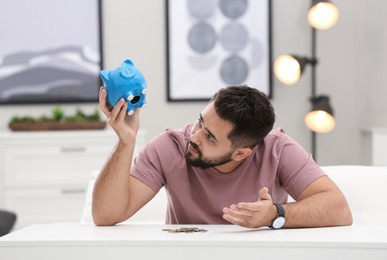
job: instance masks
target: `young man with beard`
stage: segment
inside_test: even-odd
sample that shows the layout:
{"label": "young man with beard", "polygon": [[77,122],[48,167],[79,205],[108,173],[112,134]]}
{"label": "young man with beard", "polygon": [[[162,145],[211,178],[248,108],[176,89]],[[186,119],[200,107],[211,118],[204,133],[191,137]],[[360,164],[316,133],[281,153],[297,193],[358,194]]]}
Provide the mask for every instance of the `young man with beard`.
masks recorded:
{"label": "young man with beard", "polygon": [[[118,135],[119,141],[98,177],[94,188],[92,207],[93,218],[96,225],[113,225],[129,218],[156,195],[163,185],[168,194],[167,224],[223,224],[230,223],[246,227],[258,227],[267,226],[278,228],[314,227],[348,225],[352,224],[352,217],[347,201],[339,189],[313,160],[311,156],[281,129],[273,129],[275,118],[274,110],[268,98],[256,89],[245,86],[231,86],[218,91],[199,115],[197,121],[178,130],[169,129],[146,144],[137,157],[132,161],[136,138],[139,127],[139,108],[132,117],[126,115],[126,102],[122,99],[111,110],[106,103],[107,91],[102,87],[100,91],[100,107],[107,117],[110,125]],[[288,193],[297,201],[287,204]]]}

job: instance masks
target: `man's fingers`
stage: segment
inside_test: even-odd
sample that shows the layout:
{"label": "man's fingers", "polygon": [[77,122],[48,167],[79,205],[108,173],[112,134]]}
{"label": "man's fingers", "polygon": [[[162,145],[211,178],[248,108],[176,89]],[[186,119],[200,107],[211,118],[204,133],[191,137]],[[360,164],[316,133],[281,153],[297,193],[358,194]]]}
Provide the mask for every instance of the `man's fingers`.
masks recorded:
{"label": "man's fingers", "polygon": [[249,217],[253,216],[253,212],[257,210],[257,207],[252,203],[240,203],[236,205],[230,207],[230,210],[231,214],[236,215],[234,216],[242,217],[244,216]]}
{"label": "man's fingers", "polygon": [[[260,209],[260,205],[256,202],[241,202],[237,204],[233,210],[234,210],[238,212],[245,212],[249,211],[250,212],[255,211],[259,211]],[[250,214],[251,216],[251,213],[244,213],[246,214]]]}
{"label": "man's fingers", "polygon": [[118,122],[119,121],[123,121],[124,120],[127,113],[126,112],[128,104],[125,101],[117,117]]}
{"label": "man's fingers", "polygon": [[103,113],[109,118],[110,116],[110,110],[107,104],[106,100],[107,96],[107,92],[105,88],[103,87],[101,87],[99,93],[99,106]]}
{"label": "man's fingers", "polygon": [[[238,225],[243,225],[246,219],[247,218],[251,217],[250,210],[249,212],[245,211],[241,211],[240,209],[236,210],[235,207],[233,210],[233,208],[235,205],[228,208],[227,207],[223,209],[223,218],[231,223]],[[245,214],[248,213],[247,215]]]}
{"label": "man's fingers", "polygon": [[126,107],[124,111],[124,108],[126,105],[127,104],[123,98],[121,98],[115,105],[112,111],[111,112],[111,118],[110,116],[109,121],[113,122],[116,121],[121,113],[124,113],[124,117],[126,113]]}
{"label": "man's fingers", "polygon": [[272,200],[267,187],[263,187],[259,192],[259,196],[258,201],[261,200]]}
{"label": "man's fingers", "polygon": [[264,188],[261,188],[259,192],[260,194],[264,194],[269,192],[269,189],[266,187],[262,187]]}

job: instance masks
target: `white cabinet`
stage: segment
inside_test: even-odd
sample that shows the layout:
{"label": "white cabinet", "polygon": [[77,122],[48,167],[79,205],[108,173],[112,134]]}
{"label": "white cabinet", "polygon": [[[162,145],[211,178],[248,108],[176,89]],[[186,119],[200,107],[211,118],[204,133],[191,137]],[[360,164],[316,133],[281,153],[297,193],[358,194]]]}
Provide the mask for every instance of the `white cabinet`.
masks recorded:
{"label": "white cabinet", "polygon": [[[0,132],[0,208],[7,209],[16,212],[18,219],[16,229],[33,224],[59,222],[76,222],[80,221],[84,204],[88,182],[93,170],[98,170],[105,162],[117,141],[117,137],[113,131],[109,130],[65,131],[27,132]],[[143,139],[143,135],[139,133],[136,149]]]}
{"label": "white cabinet", "polygon": [[371,129],[371,143],[372,165],[379,166],[386,166],[387,164],[387,128],[375,128]]}

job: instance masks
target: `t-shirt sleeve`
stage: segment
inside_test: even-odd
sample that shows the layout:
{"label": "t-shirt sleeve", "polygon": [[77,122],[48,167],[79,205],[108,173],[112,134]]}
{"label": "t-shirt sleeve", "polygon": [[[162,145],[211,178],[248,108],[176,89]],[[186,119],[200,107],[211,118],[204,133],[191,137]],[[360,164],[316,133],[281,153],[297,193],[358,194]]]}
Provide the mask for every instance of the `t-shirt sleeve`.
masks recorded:
{"label": "t-shirt sleeve", "polygon": [[282,136],[279,154],[279,160],[278,171],[280,182],[283,187],[292,198],[296,199],[304,189],[314,181],[320,177],[326,175],[320,167],[316,163],[308,152],[287,135]]}

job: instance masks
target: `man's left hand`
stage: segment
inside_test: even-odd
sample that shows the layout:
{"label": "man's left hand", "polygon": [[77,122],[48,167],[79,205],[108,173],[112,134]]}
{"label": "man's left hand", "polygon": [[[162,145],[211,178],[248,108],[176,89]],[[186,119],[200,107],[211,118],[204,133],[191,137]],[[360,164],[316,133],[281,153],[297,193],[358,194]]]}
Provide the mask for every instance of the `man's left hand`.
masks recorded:
{"label": "man's left hand", "polygon": [[223,210],[223,218],[228,221],[234,224],[249,228],[256,228],[264,226],[271,226],[272,222],[276,215],[276,208],[273,204],[270,194],[268,192],[268,188],[264,186],[259,192],[259,196],[257,202],[241,202],[235,205],[235,203],[229,207],[225,207]]}

